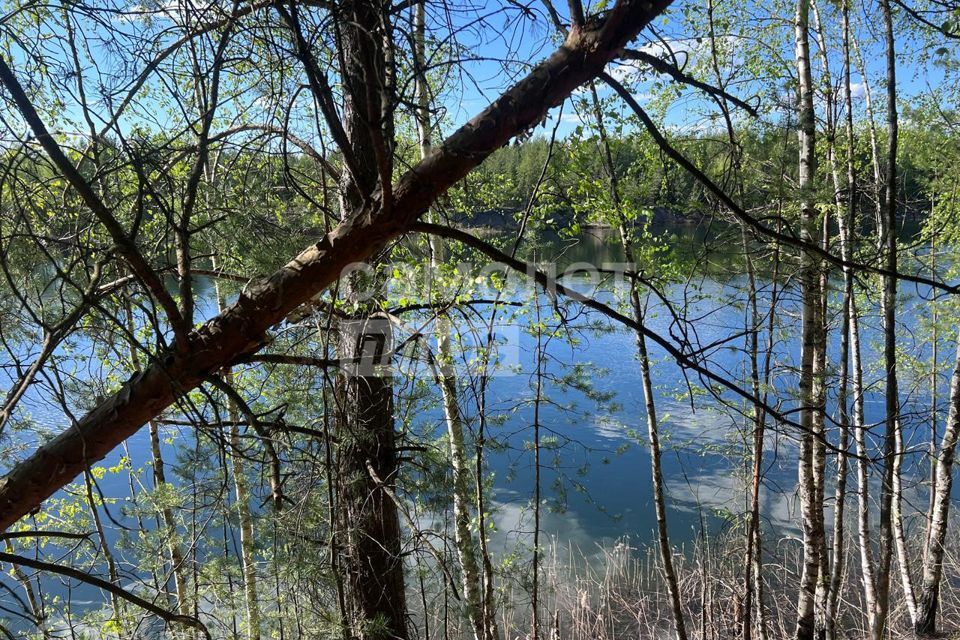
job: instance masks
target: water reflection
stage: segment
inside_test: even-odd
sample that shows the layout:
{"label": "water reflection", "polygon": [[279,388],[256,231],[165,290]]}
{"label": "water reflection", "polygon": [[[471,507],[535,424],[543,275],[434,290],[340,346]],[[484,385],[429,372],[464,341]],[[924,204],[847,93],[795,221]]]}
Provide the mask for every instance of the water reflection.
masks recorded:
{"label": "water reflection", "polygon": [[[543,529],[563,541],[609,541],[626,535],[637,541],[652,540],[655,526],[648,453],[644,444],[645,415],[633,332],[604,322],[604,330],[577,332],[579,343],[549,342],[547,372],[557,381],[575,364],[586,365],[588,381],[595,391],[609,393],[612,400],[601,405],[574,389],[554,384],[540,412],[541,426],[556,442],[545,452],[542,485],[550,497]],[[736,524],[747,509],[749,426],[743,414],[723,407],[703,391],[701,380],[690,379],[663,350],[651,346],[656,399],[661,420],[668,512],[673,542],[680,544],[695,539],[702,524],[714,529]],[[743,253],[740,236],[721,229],[714,238],[702,226],[659,230],[681,254],[677,259],[690,277],[663,290],[696,345],[723,344],[709,351],[708,366],[747,387],[747,360],[741,333],[746,319]],[[534,468],[529,454],[532,419],[530,379],[536,367],[534,339],[525,332],[520,371],[516,379],[497,379],[491,384],[492,409],[511,413],[502,430],[509,452],[489,456],[493,482],[505,522],[518,522],[517,505],[532,496]],[[771,422],[766,443],[762,508],[766,527],[786,536],[799,532],[796,499],[796,432]],[[793,330],[799,322],[798,290],[783,276],[773,354],[772,389],[784,410],[795,406],[796,364],[799,360],[799,345]],[[905,371],[902,397],[907,443],[904,471],[911,478],[907,503],[925,505],[926,457],[922,447],[929,433],[929,389],[923,378],[909,385]],[[609,230],[592,229],[576,240],[554,238],[536,247],[535,257],[553,255],[561,265],[623,261],[623,255]],[[869,426],[881,423],[883,412],[877,309],[862,303],[864,358],[867,378],[866,417]],[[913,332],[918,316],[925,313],[927,292],[903,287],[901,346],[906,353],[924,354],[930,347]],[[664,336],[679,334],[677,319],[660,301],[653,301],[647,326]],[[837,311],[832,312],[830,355],[835,376],[839,340]],[[769,303],[771,282],[761,262],[759,288],[761,313]],[[827,413],[836,417],[835,380],[829,394]],[[839,283],[834,281],[832,305],[839,309]],[[622,292],[608,291],[603,300],[613,303]]]}
{"label": "water reflection", "polygon": [[[568,333],[548,342],[546,363],[547,399],[539,411],[544,440],[542,483],[545,501],[541,525],[545,533],[584,549],[629,535],[637,543],[650,542],[655,527],[648,453],[645,444],[645,417],[634,333],[593,313],[582,314],[572,309]],[[663,351],[651,344],[656,400],[660,414],[671,538],[678,545],[694,540],[703,525],[714,530],[735,525],[746,509],[748,426],[743,414],[719,404]],[[694,345],[716,345],[707,352],[709,366],[742,383],[747,373],[742,332],[746,318],[744,260],[739,230],[693,224],[654,230],[670,248],[678,279],[662,292],[674,308],[652,300],[647,326],[664,336],[688,336]],[[532,534],[533,457],[530,451],[536,342],[530,331],[533,316],[526,307],[501,311],[495,331],[516,338],[515,366],[489,380],[487,404],[490,445],[486,452],[496,531],[491,539],[498,554],[529,545]],[[765,527],[787,536],[797,533],[795,433],[772,424],[766,444],[762,509]],[[610,229],[587,229],[580,238],[544,237],[523,247],[525,257],[558,265],[623,263],[624,256]],[[785,270],[779,285],[787,287],[777,312],[777,331],[773,345],[772,390],[791,408],[799,350],[793,330],[798,324],[797,293]],[[905,371],[902,383],[907,449],[905,471],[918,479],[923,475],[929,419],[928,387],[920,375]],[[868,299],[863,306],[864,360],[868,365],[867,422],[878,424],[883,417],[878,318]],[[139,525],[121,509],[129,506],[130,487],[124,474],[109,474],[98,481],[101,492],[119,501],[110,505],[109,535],[117,541]],[[32,390],[20,411],[55,432],[68,425],[65,415],[40,386]],[[143,430],[102,463],[112,467],[125,455],[131,468],[149,469],[150,443]],[[170,462],[195,449],[196,432],[190,427],[164,427],[164,454]],[[925,312],[929,292],[903,286],[903,307],[898,317],[905,327],[913,327]],[[101,373],[82,359],[95,345],[78,338],[59,363],[93,379]],[[622,281],[604,280],[600,291],[592,291],[589,282],[573,279],[574,287],[616,306],[623,298]],[[442,414],[437,406],[416,413],[410,428],[416,433],[442,433]],[[903,331],[901,345],[906,355],[924,358],[930,349],[920,334]],[[559,303],[521,282],[513,293],[524,301],[537,300],[548,315]],[[211,281],[202,277],[194,288],[203,301],[198,314],[208,317],[216,313]],[[214,554],[236,544],[213,533],[199,544]],[[762,309],[770,302],[770,274],[761,262],[759,288]],[[920,481],[909,483],[908,504],[925,505],[925,488]],[[38,430],[19,431],[17,447],[27,451],[36,444]],[[70,596],[87,601],[101,601],[96,590],[81,587]],[[835,368],[839,339],[834,325],[830,353]],[[475,323],[458,327],[477,344]],[[835,414],[836,392],[832,389],[827,410]],[[122,560],[135,564],[135,555],[118,550]],[[469,425],[476,434],[479,417],[473,412]],[[946,340],[941,352],[953,351]],[[64,591],[51,582],[52,592]]]}

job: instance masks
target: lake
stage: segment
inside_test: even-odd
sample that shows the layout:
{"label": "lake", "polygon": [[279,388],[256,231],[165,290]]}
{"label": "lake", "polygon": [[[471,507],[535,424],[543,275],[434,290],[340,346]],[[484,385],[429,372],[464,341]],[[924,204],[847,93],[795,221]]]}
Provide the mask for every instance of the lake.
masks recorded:
{"label": "lake", "polygon": [[[644,407],[634,332],[575,305],[560,308],[570,315],[559,334],[544,342],[544,399],[540,408],[542,447],[543,532],[560,543],[577,546],[587,554],[627,536],[639,547],[653,542],[655,527]],[[749,471],[749,420],[704,394],[699,379],[677,366],[661,349],[649,343],[661,433],[671,540],[678,545],[694,541],[705,526],[711,534],[742,523],[739,519],[747,508],[746,478]],[[533,524],[531,505],[535,473],[531,449],[537,342],[531,330],[533,301],[540,303],[548,334],[553,328],[554,301],[521,280],[502,294],[505,302],[524,301],[525,307],[498,306],[495,331],[509,362],[488,379],[486,394],[488,446],[485,451],[494,522],[493,549],[499,555],[530,544]],[[747,317],[743,253],[737,230],[691,224],[658,231],[681,262],[677,279],[662,290],[686,321],[678,326],[662,300],[650,301],[648,327],[665,337],[684,329],[698,346],[708,346],[708,366],[746,385],[747,362],[741,333]],[[799,535],[794,431],[771,424],[764,453],[763,526],[785,537]],[[795,281],[781,277],[782,299],[777,311],[772,382],[784,409],[791,409],[798,360],[798,293]],[[903,366],[901,385],[907,453],[904,470],[917,481],[925,474],[930,395],[927,376],[917,367]],[[623,255],[610,231],[595,228],[574,239],[548,238],[520,252],[529,258],[565,267],[579,262],[599,266],[623,263]],[[882,377],[879,362],[879,318],[874,302],[862,301],[867,422],[878,423],[883,419]],[[904,358],[929,358],[930,343],[917,328],[929,312],[929,291],[903,283],[900,335]],[[116,540],[121,528],[137,526],[123,511],[131,491],[125,474],[107,474],[98,483],[103,494],[116,499],[104,524]],[[67,424],[61,410],[34,389],[19,410],[55,432]],[[626,285],[605,278],[598,284],[581,275],[565,279],[573,288],[621,308]],[[414,435],[443,434],[442,413],[434,400],[421,403],[404,424]],[[149,469],[149,437],[143,429],[101,464],[112,467],[126,454],[134,468]],[[480,342],[493,305],[478,305],[476,314],[452,314],[456,328],[466,342]],[[193,431],[184,427],[164,427],[165,457],[172,467],[180,447],[193,448]],[[833,276],[830,359],[834,374],[838,351],[839,273]],[[471,441],[480,425],[474,383],[463,395]],[[197,293],[207,301],[200,308],[208,317],[216,311],[210,281],[198,278]],[[759,286],[761,313],[766,313],[772,281],[762,264]],[[909,483],[908,503],[922,510],[927,501],[920,481]],[[96,601],[96,590],[73,590],[76,600]],[[65,595],[65,588],[57,580],[46,580],[50,594]],[[25,448],[36,440],[28,431],[15,436]],[[829,412],[836,412],[836,384],[830,386]],[[953,340],[942,340],[941,354],[953,354]],[[921,531],[922,518],[909,518],[907,525]],[[73,346],[78,355],[91,345],[79,340]],[[398,375],[398,394],[410,388]],[[946,393],[948,379],[940,376],[940,394]],[[479,283],[477,294],[496,295]],[[688,395],[688,381],[696,394],[693,406]],[[781,273],[790,273],[794,267],[785,263]],[[216,531],[208,544],[217,548]],[[416,369],[400,363],[401,372]]]}

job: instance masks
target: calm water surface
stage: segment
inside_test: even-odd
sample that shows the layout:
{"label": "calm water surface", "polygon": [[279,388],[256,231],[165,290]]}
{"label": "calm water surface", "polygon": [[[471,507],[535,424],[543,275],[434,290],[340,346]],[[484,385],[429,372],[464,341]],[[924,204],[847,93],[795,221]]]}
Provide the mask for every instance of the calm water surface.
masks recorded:
{"label": "calm water surface", "polygon": [[[543,531],[560,542],[578,545],[586,553],[627,535],[638,545],[653,542],[654,519],[644,405],[634,333],[592,313],[575,316],[570,323],[574,343],[562,336],[546,341],[544,401],[541,405]],[[700,381],[680,369],[662,350],[650,343],[657,409],[661,424],[671,539],[678,544],[693,540],[705,525],[712,533],[733,525],[746,508],[747,419],[701,393],[692,405],[686,394],[688,381],[700,392]],[[515,348],[513,374],[492,376],[487,387],[487,436],[493,441],[486,451],[497,546],[503,553],[529,542],[532,533],[533,457],[531,450],[537,341],[530,331],[531,315],[502,310],[496,328]],[[666,297],[684,313],[687,329],[702,346],[722,342],[744,330],[746,281],[738,235],[690,226],[668,230],[665,236],[684,261],[679,280],[665,289]],[[787,535],[798,532],[794,433],[788,428],[774,430],[766,442],[763,501],[764,525]],[[785,410],[791,408],[799,353],[793,329],[798,325],[797,290],[788,283],[777,316],[772,382]],[[903,397],[908,446],[906,470],[919,478],[925,465],[924,441],[929,427],[929,390],[924,379],[904,372]],[[564,264],[583,262],[597,265],[624,262],[610,233],[595,230],[576,240],[550,240],[534,255]],[[878,422],[883,419],[882,377],[878,372],[878,321],[875,309],[866,309],[864,324],[866,378],[873,390],[867,398],[867,421]],[[902,285],[901,344],[906,353],[927,358],[930,346],[911,333],[925,312],[927,292]],[[709,351],[710,366],[743,383],[747,369],[742,336]],[[119,499],[109,508],[116,521],[104,523],[116,534],[136,524],[121,513],[130,491],[125,474],[107,474],[99,483],[105,495]],[[147,468],[150,457],[148,434],[143,429],[102,463],[110,467],[126,454],[135,468]],[[63,412],[35,393],[22,406],[39,422],[59,430]],[[662,301],[650,303],[648,327],[666,337],[679,331]],[[607,283],[594,292],[589,281],[573,279],[572,286],[614,305],[622,304],[622,288]],[[434,407],[415,416],[408,427],[416,432],[442,432],[442,414]],[[172,462],[177,448],[192,447],[193,437],[189,429],[168,428],[167,458]],[[604,399],[598,400],[562,381],[568,375],[587,383]],[[760,276],[761,312],[768,306],[771,283],[769,275]],[[209,298],[205,312],[214,313],[210,283],[200,283],[198,290]],[[467,405],[470,432],[475,435],[481,421]],[[916,505],[926,504],[921,484],[913,482]],[[839,337],[833,331],[830,356],[836,364]],[[511,295],[532,297],[529,285],[523,285]],[[539,295],[549,324],[550,300]],[[459,327],[464,334],[476,329],[479,320]],[[51,592],[64,591],[58,581],[48,581]],[[828,410],[835,411],[836,390],[832,389]],[[952,354],[952,346],[945,342],[941,353]]]}

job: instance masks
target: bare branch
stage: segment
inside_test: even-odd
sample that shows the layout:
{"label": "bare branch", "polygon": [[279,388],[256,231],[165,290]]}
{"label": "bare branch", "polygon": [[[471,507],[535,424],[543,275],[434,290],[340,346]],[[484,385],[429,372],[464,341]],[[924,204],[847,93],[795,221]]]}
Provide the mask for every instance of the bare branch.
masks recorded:
{"label": "bare branch", "polygon": [[0,551],[0,562],[4,562],[18,566],[23,566],[68,577],[94,586],[131,603],[153,614],[167,622],[177,623],[199,630],[209,640],[212,636],[204,624],[196,618],[171,612],[112,583],[74,568],[66,566],[25,557]]}
{"label": "bare branch", "polygon": [[756,107],[722,89],[701,81],[697,80],[669,62],[646,52],[639,50],[625,49],[620,57],[626,60],[632,60],[645,62],[659,74],[667,75],[677,81],[699,89],[709,94],[723,98],[745,110],[753,117],[757,117],[758,113]]}
{"label": "bare branch", "polygon": [[0,80],[9,92],[28,125],[50,159],[109,233],[118,250],[141,282],[160,304],[165,312],[177,338],[178,346],[186,348],[188,328],[175,302],[164,286],[156,272],[147,262],[139,250],[103,201],[97,195],[51,135],[4,58],[0,58]]}
{"label": "bare branch", "polygon": [[929,286],[953,294],[960,294],[960,286],[952,285],[926,277],[901,273],[891,273],[887,270],[873,265],[848,261],[824,249],[815,243],[806,242],[800,238],[770,228],[765,225],[742,209],[730,196],[668,142],[652,120],[623,85],[606,73],[602,73],[598,76],[616,91],[642,122],[663,152],[688,172],[720,201],[735,217],[758,233],[787,245],[809,252],[834,265],[882,275],[891,275],[901,280]]}

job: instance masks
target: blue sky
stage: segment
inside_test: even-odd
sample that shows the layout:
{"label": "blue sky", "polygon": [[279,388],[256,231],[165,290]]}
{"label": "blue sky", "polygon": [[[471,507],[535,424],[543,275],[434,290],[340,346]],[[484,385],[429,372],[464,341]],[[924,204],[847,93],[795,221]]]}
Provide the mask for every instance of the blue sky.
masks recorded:
{"label": "blue sky", "polygon": [[[457,38],[465,59],[458,78],[449,83],[440,100],[447,114],[441,129],[447,133],[477,113],[535,63],[548,55],[560,41],[538,0],[527,0],[526,5],[497,0],[475,0],[450,4],[449,11],[431,13],[430,28],[439,37],[447,35],[451,24],[458,32]],[[779,118],[789,103],[793,59],[792,44],[792,6],[788,0],[752,0],[746,3],[721,0],[714,11],[722,18],[728,13],[729,27],[718,32],[717,40],[733,52],[721,63],[721,73],[730,83],[730,92],[745,99],[759,97],[767,119]],[[701,79],[712,82],[704,16],[706,0],[680,0],[641,35],[634,46],[656,55],[665,55],[668,47],[680,56],[688,72]],[[613,64],[609,70],[632,88],[639,101],[660,117],[667,126],[682,130],[707,130],[718,127],[716,106],[700,92],[686,87],[669,101],[650,75],[643,80],[634,68]],[[945,84],[943,69],[932,63],[939,57],[932,52],[944,44],[937,39],[925,41],[913,31],[908,34],[909,20],[898,20],[900,60],[898,67],[900,96],[906,101]],[[873,86],[875,110],[882,112],[883,47],[879,40],[880,20],[872,0],[860,0],[854,8],[854,27],[862,44],[867,73]],[[838,10],[825,0],[821,0],[834,80],[840,76]],[[141,15],[116,15],[112,26],[130,35],[143,27]],[[570,102],[566,103],[558,130],[561,137],[571,134],[580,121]],[[142,109],[138,119],[128,118],[121,128],[128,131],[136,120],[151,127],[164,127],[150,108]],[[149,4],[157,20],[172,27],[173,21],[163,11],[189,0],[165,0],[163,5]],[[86,35],[94,39],[89,53],[97,58],[112,42],[97,45],[94,38],[104,35],[88,28]],[[761,80],[743,70],[744,65],[765,65],[768,77]],[[83,129],[79,111],[67,101],[66,112],[75,125]],[[561,112],[555,108],[540,133],[548,136]],[[854,93],[862,103],[863,77],[854,72]],[[139,0],[128,4],[115,0],[128,12],[144,7]],[[556,7],[565,19],[566,2],[556,2]],[[608,89],[600,87],[601,96],[611,95]],[[524,5],[535,18],[524,17]],[[90,74],[88,86],[98,80]]]}
{"label": "blue sky", "polygon": [[[784,73],[793,74],[792,6],[777,0],[770,2],[751,2],[734,9],[742,15],[752,15],[752,21],[738,22],[736,28],[718,35],[718,40],[729,45],[735,52],[721,71],[732,82],[730,91],[743,99],[761,96],[761,104],[770,110],[774,86],[783,99],[790,85],[784,77],[764,83],[743,80],[747,75],[739,66],[745,64],[743,49],[758,48],[757,26],[762,25],[775,32],[777,39],[763,38],[768,53],[768,63],[779,57],[776,66]],[[665,58],[668,45],[681,59],[690,73],[701,80],[711,81],[713,76],[700,67],[709,63],[709,46],[705,27],[695,28],[684,17],[691,6],[705,6],[706,0],[678,2],[639,37],[634,46]],[[483,5],[488,12],[504,11],[491,21],[499,20],[503,27],[468,43],[479,57],[511,59],[515,70],[545,57],[557,43],[546,41],[545,18],[535,25],[530,21],[517,20],[518,10],[503,10],[505,3],[489,2]],[[902,101],[909,101],[945,83],[944,69],[933,62],[939,57],[933,52],[946,44],[935,35],[923,40],[907,16],[902,15],[898,21],[898,89]],[[468,65],[477,84],[464,84],[445,95],[445,103],[458,123],[478,112],[507,85],[512,76],[504,72],[500,64],[490,61],[477,61]],[[885,67],[884,48],[880,40],[882,23],[875,4],[866,0],[854,6],[852,21],[861,46],[872,92],[875,112],[882,113]],[[687,87],[661,114],[668,125],[682,129],[712,128],[710,117],[719,115],[716,106],[699,91]],[[841,69],[839,12],[821,0],[832,74],[835,85],[839,80]],[[610,65],[612,74],[632,86],[641,105],[657,97],[652,82],[640,80],[637,72],[626,65]],[[561,137],[571,133],[580,120],[569,102],[564,108],[558,133]],[[864,77],[855,69],[852,75],[854,99],[863,112]],[[555,108],[541,133],[548,135],[561,111]],[[815,73],[823,75],[819,56],[815,63]],[[561,2],[555,5],[562,14],[567,3]],[[541,4],[532,2],[531,7],[540,13]],[[599,85],[602,97],[611,93]],[[814,55],[820,56],[813,36]],[[951,55],[957,55],[957,46],[951,46]],[[777,115],[767,112],[767,119]]]}

